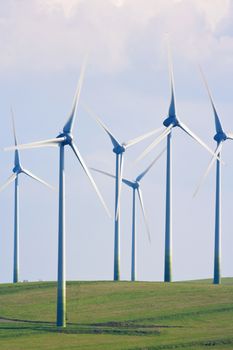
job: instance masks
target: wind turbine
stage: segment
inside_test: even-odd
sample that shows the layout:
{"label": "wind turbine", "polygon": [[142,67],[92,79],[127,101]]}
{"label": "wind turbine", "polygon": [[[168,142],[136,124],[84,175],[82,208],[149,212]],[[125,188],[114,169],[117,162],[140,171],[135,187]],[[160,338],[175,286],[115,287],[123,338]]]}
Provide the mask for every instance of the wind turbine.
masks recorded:
{"label": "wind turbine", "polygon": [[[216,181],[215,218],[215,233],[214,256],[214,269],[213,284],[221,284],[221,166],[220,162],[221,156],[221,152],[223,144],[226,140],[233,140],[233,133],[225,132],[222,126],[220,119],[216,110],[210,90],[206,79],[201,69],[200,68],[201,73],[210,101],[213,111],[215,122],[215,127],[216,133],[214,136],[214,140],[216,141],[217,145],[215,152],[215,156],[213,156],[204,174],[201,179],[197,188],[193,196],[195,196],[209,173],[216,160]],[[218,157],[218,159],[215,158]]]}
{"label": "wind turbine", "polygon": [[47,146],[59,146],[59,200],[58,223],[58,275],[57,298],[57,326],[66,327],[66,278],[65,276],[66,270],[65,261],[66,263],[65,254],[65,243],[66,239],[65,230],[65,173],[64,152],[66,146],[70,146],[90,181],[109,216],[111,216],[89,170],[84,161],[73,139],[73,130],[76,112],[81,90],[84,74],[85,66],[83,66],[74,98],[71,112],[63,128],[63,130],[56,138],[22,145],[5,149],[8,150],[15,149],[37,148]]}
{"label": "wind turbine", "polygon": [[145,139],[162,129],[156,129],[143,135],[124,143],[120,143],[114,135],[100,119],[89,107],[85,106],[85,108],[89,114],[93,117],[104,130],[109,137],[113,146],[113,152],[116,156],[115,179],[115,205],[114,228],[114,275],[113,277],[114,281],[120,280],[120,203],[121,189],[123,173],[123,164],[124,154],[127,149]]}
{"label": "wind turbine", "polygon": [[184,132],[196,141],[202,146],[210,153],[213,155],[215,155],[213,151],[195,134],[178,118],[176,111],[175,96],[174,81],[173,68],[171,55],[168,51],[169,71],[171,90],[171,97],[168,115],[163,122],[165,128],[162,132],[157,139],[154,140],[152,144],[150,144],[140,156],[137,160],[141,159],[160,143],[163,139],[167,138],[167,150],[166,173],[166,200],[165,223],[165,250],[164,273],[164,282],[172,282],[172,129],[176,127],[180,128]]}
{"label": "wind turbine", "polygon": [[[55,189],[46,182],[33,174],[28,170],[22,167],[20,160],[19,150],[15,150],[14,167],[12,171],[12,175],[8,178],[4,185],[1,186],[0,191],[4,189],[13,182],[15,183],[14,204],[14,247],[13,270],[13,283],[17,283],[19,280],[19,175],[24,174],[33,179],[47,186],[52,189]],[[13,112],[12,110],[12,119],[13,129],[14,141],[16,147],[17,145],[17,141],[15,127]]]}
{"label": "wind turbine", "polygon": [[[150,236],[150,232],[146,214],[143,202],[143,198],[141,189],[140,188],[141,183],[140,182],[153,166],[156,162],[161,156],[164,152],[165,148],[153,161],[143,172],[138,175],[134,181],[129,180],[124,178],[122,178],[122,182],[126,185],[132,189],[132,195],[133,193],[132,200],[132,240],[131,263],[131,281],[135,281],[137,279],[136,277],[137,273],[136,266],[136,230],[136,193],[137,193],[145,224],[148,236],[149,241],[151,240]],[[115,179],[116,177],[113,175],[105,171],[100,170],[95,168],[90,168],[95,171],[103,174]]]}

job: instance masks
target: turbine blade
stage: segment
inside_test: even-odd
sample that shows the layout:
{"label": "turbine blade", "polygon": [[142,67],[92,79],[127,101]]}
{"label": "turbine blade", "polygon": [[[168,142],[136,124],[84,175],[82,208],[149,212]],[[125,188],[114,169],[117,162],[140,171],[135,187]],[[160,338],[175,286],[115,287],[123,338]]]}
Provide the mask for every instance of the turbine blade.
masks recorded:
{"label": "turbine blade", "polygon": [[[107,176],[115,179],[116,178],[115,175],[109,173],[92,167],[90,169],[97,172]],[[135,186],[134,185],[134,182],[132,182],[124,178],[122,178],[122,182],[127,185],[131,187]]]}
{"label": "turbine blade", "polygon": [[85,109],[91,117],[95,119],[99,125],[103,128],[110,138],[112,143],[114,147],[121,146],[121,144],[116,138],[110,131],[107,127],[93,111],[87,105],[83,105]]}
{"label": "turbine blade", "polygon": [[17,174],[15,173],[13,173],[7,180],[0,188],[0,192],[3,190],[17,178]]}
{"label": "turbine blade", "polygon": [[137,176],[136,181],[138,181],[139,182],[148,172],[153,166],[162,155],[166,150],[166,146],[152,162],[142,173]]}
{"label": "turbine blade", "polygon": [[87,63],[86,59],[85,59],[82,65],[80,76],[77,87],[73,102],[71,112],[65,125],[63,129],[63,131],[67,133],[71,133],[73,129],[75,118],[77,110],[78,103],[80,98],[80,95],[83,83],[84,76],[86,68],[86,63]]}
{"label": "turbine blade", "polygon": [[138,195],[141,208],[142,211],[145,224],[148,237],[149,241],[150,242],[151,242],[151,238],[148,222],[147,217],[144,206],[143,201],[142,192],[140,188],[137,188],[137,191]]}
{"label": "turbine blade", "polygon": [[128,141],[128,142],[122,144],[126,147],[124,148],[126,148],[130,147],[144,140],[158,132],[162,130],[164,128],[162,127],[160,128],[158,128],[151,131],[145,134],[133,139]]}
{"label": "turbine blade", "polygon": [[202,69],[200,65],[199,68],[199,69],[205,86],[211,103],[214,114],[215,120],[215,128],[217,133],[223,133],[223,130],[220,119],[217,113],[213,100],[208,84]]}
{"label": "turbine blade", "polygon": [[227,133],[227,138],[233,140],[233,133]]}
{"label": "turbine blade", "polygon": [[14,115],[13,108],[11,108],[11,113],[12,121],[13,131],[14,141],[15,147],[17,145],[17,141],[16,134],[15,124]]}
{"label": "turbine blade", "polygon": [[121,190],[122,188],[123,171],[123,155],[121,152],[120,159],[120,174],[119,178],[118,195],[117,202],[116,215],[116,219],[118,218],[120,207]]}
{"label": "turbine blade", "polygon": [[74,143],[70,143],[72,144],[70,145],[74,153],[78,159],[82,167],[90,181],[101,202],[104,207],[104,208],[109,216],[110,218],[111,216],[110,211],[109,211],[101,194],[88,168],[84,162],[83,158],[82,158],[80,153],[78,149],[75,145]]}
{"label": "turbine blade", "polygon": [[168,59],[169,73],[170,83],[171,93],[171,97],[169,109],[168,114],[169,116],[174,117],[176,116],[175,96],[174,79],[173,66],[171,50],[170,43],[168,39],[167,41],[167,49]]}
{"label": "turbine blade", "polygon": [[[17,145],[16,130],[15,126],[14,115],[13,108],[11,108],[12,123],[13,129],[14,143],[16,147]],[[19,165],[20,163],[19,151],[16,148],[15,153],[15,158],[14,162],[15,166]]]}
{"label": "turbine blade", "polygon": [[65,137],[61,137],[57,138],[51,139],[41,141],[24,144],[4,148],[4,151],[10,151],[18,149],[18,150],[23,149],[39,148],[43,147],[52,146],[57,146],[65,140]]}
{"label": "turbine blade", "polygon": [[209,147],[195,134],[183,123],[180,122],[179,125],[179,127],[191,137],[199,143],[203,147],[213,156],[213,155],[221,161]]}
{"label": "turbine blade", "polygon": [[130,181],[124,178],[122,178],[122,182],[130,187],[132,187],[133,188],[135,184],[135,182]]}
{"label": "turbine blade", "polygon": [[170,133],[173,126],[172,124],[165,128],[164,130],[157,139],[154,140],[144,151],[136,160],[136,162],[142,159],[154,148]]}
{"label": "turbine blade", "polygon": [[33,174],[33,173],[26,169],[23,169],[22,172],[26,175],[35,180],[38,182],[39,182],[53,190],[55,190],[55,188],[40,178]]}
{"label": "turbine blade", "polygon": [[205,172],[201,178],[197,187],[193,195],[194,198],[197,194],[200,188],[203,184],[209,173],[217,158],[217,154],[218,156],[221,151],[222,147],[222,141],[217,147],[215,151],[215,155],[212,157],[210,162]]}
{"label": "turbine blade", "polygon": [[105,171],[104,171],[91,167],[90,169],[94,171],[105,175],[112,178],[115,178],[115,176]]}

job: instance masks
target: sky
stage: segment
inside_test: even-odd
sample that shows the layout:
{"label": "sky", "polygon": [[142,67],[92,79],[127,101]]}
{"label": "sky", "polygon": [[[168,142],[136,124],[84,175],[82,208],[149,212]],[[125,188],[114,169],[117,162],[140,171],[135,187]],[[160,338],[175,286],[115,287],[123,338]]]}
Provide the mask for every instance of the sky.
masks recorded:
{"label": "sky", "polygon": [[[87,103],[101,118],[119,140],[126,141],[161,126],[168,112],[170,93],[165,37],[169,34],[173,58],[177,108],[178,117],[206,142],[211,148],[215,149],[213,113],[198,70],[198,63],[202,66],[209,83],[223,127],[227,131],[233,131],[232,108],[233,38],[233,3],[229,0],[11,0],[0,2],[0,75],[1,117],[0,160],[1,164],[0,183],[4,183],[13,169],[13,153],[3,151],[4,147],[12,145],[13,141],[10,108],[14,109],[17,134],[19,143],[23,143],[55,137],[61,131],[70,111],[83,59],[88,54],[88,63],[75,125],[74,136],[79,149],[87,164],[114,173],[115,160],[110,141],[105,133],[87,113],[81,104]],[[213,274],[215,168],[209,175],[196,198],[191,197],[210,159],[208,152],[176,127],[173,134],[173,280],[211,278]],[[113,276],[113,219],[108,218],[89,182],[71,151],[67,148],[65,157],[66,173],[66,242],[67,280],[111,280]],[[57,257],[58,191],[51,191],[21,174],[20,179],[20,281],[57,280]],[[165,192],[165,158],[163,155],[143,180],[141,186],[151,232],[151,244],[148,240],[140,208],[137,206],[137,259],[138,279],[148,281],[163,281],[164,254]],[[224,145],[222,154],[225,164],[222,168],[222,276],[233,276],[232,251],[233,243],[232,212],[233,176],[232,143],[228,140]],[[13,195],[15,186],[11,185],[0,193],[0,283],[12,282],[13,265]],[[58,188],[58,149],[43,148],[21,151],[22,165]],[[121,245],[121,279],[130,280],[131,228],[132,194],[129,188],[123,187],[122,200]],[[155,158],[165,145],[165,141],[139,163],[134,161],[153,139],[153,137],[126,151],[124,177],[134,179]],[[114,181],[97,174],[93,175],[112,213],[114,209]]]}

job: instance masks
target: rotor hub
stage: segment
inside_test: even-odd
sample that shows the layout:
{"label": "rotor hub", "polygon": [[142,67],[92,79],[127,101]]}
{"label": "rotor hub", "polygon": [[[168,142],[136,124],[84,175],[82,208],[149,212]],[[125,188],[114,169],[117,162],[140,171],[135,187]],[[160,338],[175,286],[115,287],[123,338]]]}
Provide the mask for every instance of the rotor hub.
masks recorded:
{"label": "rotor hub", "polygon": [[62,133],[58,135],[57,138],[63,137],[65,138],[63,142],[61,143],[64,145],[70,145],[72,143],[73,139],[73,135],[70,133]]}
{"label": "rotor hub", "polygon": [[223,132],[219,132],[215,134],[217,135],[214,136],[214,140],[219,143],[220,142],[225,141],[227,139],[227,135]]}
{"label": "rotor hub", "polygon": [[174,116],[170,116],[168,117],[164,120],[163,125],[166,127],[170,127],[168,126],[173,125],[173,127],[175,127],[179,125],[179,123],[178,119]]}
{"label": "rotor hub", "polygon": [[125,152],[125,147],[123,145],[119,145],[113,148],[113,152],[117,154],[121,154]]}
{"label": "rotor hub", "polygon": [[16,165],[13,169],[13,171],[16,175],[17,174],[22,172],[22,169],[20,165]]}

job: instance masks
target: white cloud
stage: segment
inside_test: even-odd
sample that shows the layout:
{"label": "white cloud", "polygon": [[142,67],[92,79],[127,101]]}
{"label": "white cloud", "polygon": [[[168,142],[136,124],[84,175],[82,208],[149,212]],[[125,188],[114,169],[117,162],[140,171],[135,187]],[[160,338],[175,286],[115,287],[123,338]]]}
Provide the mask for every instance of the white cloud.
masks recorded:
{"label": "white cloud", "polygon": [[193,0],[195,1],[189,0],[173,0],[175,4],[176,3],[191,3],[193,7],[196,7],[199,11],[201,13],[205,16],[206,23],[209,27],[210,29],[214,31],[219,23],[220,22],[229,14],[230,8],[230,0]]}
{"label": "white cloud", "polygon": [[83,0],[38,0],[38,6],[44,11],[49,13],[62,11],[65,17],[69,18],[73,16],[74,16],[75,13],[78,6]]}
{"label": "white cloud", "polygon": [[120,7],[124,5],[125,4],[125,0],[112,0],[113,4],[115,4],[115,6]]}
{"label": "white cloud", "polygon": [[219,23],[229,14],[230,6],[230,0],[208,0],[202,1],[204,0],[196,0],[194,3],[197,8],[204,14],[206,21],[207,25],[211,28],[210,29],[214,31]]}
{"label": "white cloud", "polygon": [[13,0],[4,6],[4,11],[0,23],[0,47],[1,51],[0,64],[2,70],[17,69],[57,70],[78,67],[86,50],[90,52],[92,63],[96,69],[114,72],[126,68],[134,59],[135,52],[144,54],[145,44],[153,55],[150,60],[161,60],[161,46],[165,32],[170,32],[179,51],[179,54],[190,59],[209,58],[213,52],[218,55],[231,51],[231,38],[225,39],[218,35],[217,29],[219,24],[229,17],[230,9],[230,0],[224,0],[162,0],[104,0],[45,0],[19,1]]}

